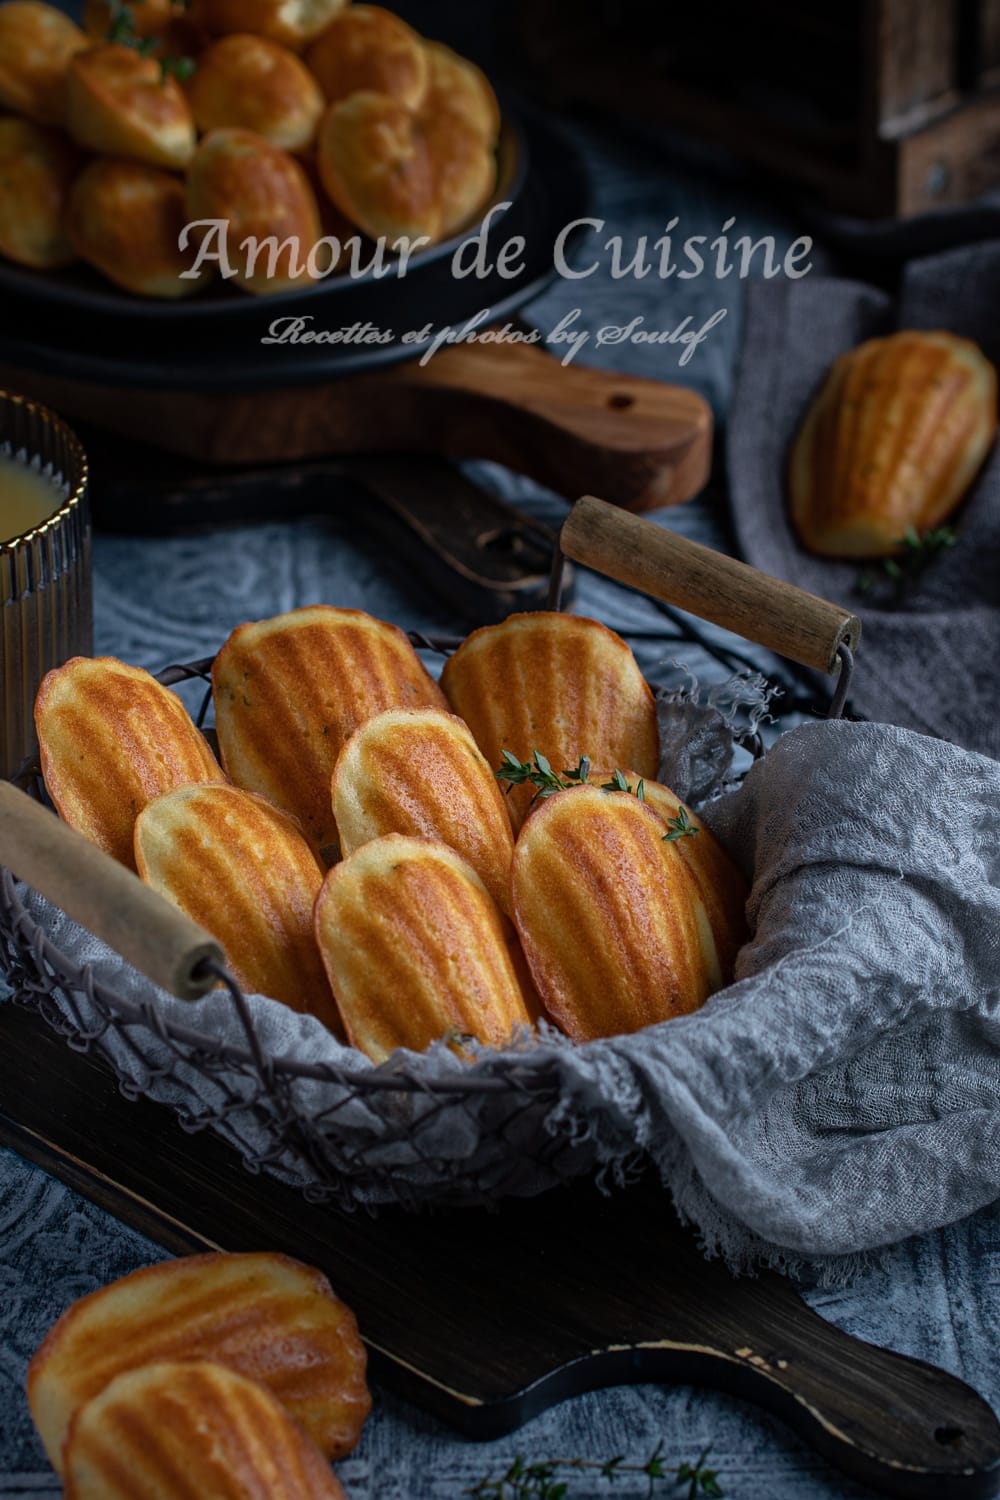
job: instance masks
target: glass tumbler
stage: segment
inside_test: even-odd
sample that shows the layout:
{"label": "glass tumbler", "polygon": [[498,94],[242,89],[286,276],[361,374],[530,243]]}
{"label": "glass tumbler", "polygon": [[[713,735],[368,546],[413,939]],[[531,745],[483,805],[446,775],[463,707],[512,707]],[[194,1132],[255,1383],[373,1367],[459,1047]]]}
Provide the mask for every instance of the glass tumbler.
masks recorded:
{"label": "glass tumbler", "polygon": [[59,418],[41,406],[16,395],[0,392],[0,454],[25,464],[53,486],[53,512],[33,528],[0,544],[0,777],[11,778],[38,753],[33,720],[34,697],[45,672],[75,655],[93,654],[91,531],[87,490],[87,460],[79,440]]}

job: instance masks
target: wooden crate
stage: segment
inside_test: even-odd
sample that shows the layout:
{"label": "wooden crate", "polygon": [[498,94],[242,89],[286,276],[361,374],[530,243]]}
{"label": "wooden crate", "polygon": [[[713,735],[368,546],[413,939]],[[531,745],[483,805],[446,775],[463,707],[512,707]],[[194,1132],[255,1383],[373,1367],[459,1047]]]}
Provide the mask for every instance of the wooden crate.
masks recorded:
{"label": "wooden crate", "polygon": [[832,208],[871,217],[914,214],[966,200],[1000,183],[1000,0],[842,0],[810,6],[788,0],[714,0],[684,9],[655,0],[634,0],[626,7],[614,0],[521,0],[518,18],[519,46],[550,102],[560,106],[588,102],[667,124],[716,142],[807,187]]}

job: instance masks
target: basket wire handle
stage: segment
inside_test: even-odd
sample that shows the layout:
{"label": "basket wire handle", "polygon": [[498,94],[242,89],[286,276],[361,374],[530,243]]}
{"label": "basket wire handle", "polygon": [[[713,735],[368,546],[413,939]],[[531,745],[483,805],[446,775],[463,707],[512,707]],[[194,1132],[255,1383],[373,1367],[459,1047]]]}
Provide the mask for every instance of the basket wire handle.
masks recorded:
{"label": "basket wire handle", "polygon": [[222,948],[209,934],[130,871],[13,784],[0,780],[0,866],[5,867],[119,954],[155,984],[183,1000],[198,1000],[216,985],[218,968],[225,962]]}
{"label": "basket wire handle", "polygon": [[[846,689],[846,672],[861,635],[861,622],[851,612],[736,560],[589,495],[578,500],[564,523],[560,537],[561,555],[729,630],[780,655],[827,674],[840,672]],[[559,553],[553,569],[552,600],[559,595]]]}

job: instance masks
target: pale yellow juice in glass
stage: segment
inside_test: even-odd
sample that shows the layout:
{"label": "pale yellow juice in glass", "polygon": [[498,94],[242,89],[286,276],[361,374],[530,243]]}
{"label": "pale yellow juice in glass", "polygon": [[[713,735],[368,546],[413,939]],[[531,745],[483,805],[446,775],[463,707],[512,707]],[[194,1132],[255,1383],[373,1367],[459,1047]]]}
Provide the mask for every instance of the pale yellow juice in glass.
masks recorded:
{"label": "pale yellow juice in glass", "polygon": [[7,541],[33,530],[63,505],[64,496],[47,478],[25,463],[0,453],[0,542]]}

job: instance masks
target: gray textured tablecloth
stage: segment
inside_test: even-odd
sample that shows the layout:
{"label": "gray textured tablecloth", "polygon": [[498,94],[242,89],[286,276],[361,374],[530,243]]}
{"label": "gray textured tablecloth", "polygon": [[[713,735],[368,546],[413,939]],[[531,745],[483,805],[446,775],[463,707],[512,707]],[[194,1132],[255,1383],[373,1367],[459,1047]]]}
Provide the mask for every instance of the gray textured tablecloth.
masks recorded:
{"label": "gray textured tablecloth", "polygon": [[[848,1500],[868,1492],[840,1477],[778,1424],[740,1401],[694,1390],[646,1385],[576,1398],[499,1444],[467,1444],[381,1390],[358,1452],[338,1468],[353,1500],[453,1500],[490,1470],[496,1475],[516,1451],[538,1458],[557,1452],[600,1458],[624,1452],[642,1462],[660,1438],[679,1462],[709,1443],[729,1500]],[[414,594],[403,565],[385,570],[374,549],[337,522],[243,528],[205,538],[150,541],[101,537],[96,553],[97,647],[149,666],[207,654],[235,621],[317,599],[375,610],[407,627],[448,626],[440,609]],[[23,1368],[45,1330],[72,1299],[162,1254],[159,1249],[9,1153],[0,1156],[0,1492],[4,1500],[57,1500],[59,1493],[32,1430],[23,1398]],[[1000,1329],[1000,1220],[987,1209],[947,1231],[905,1243],[860,1272],[848,1291],[805,1290],[809,1301],[839,1326],[870,1340],[934,1361],[964,1378],[1000,1407],[1000,1373],[994,1360]],[[774,227],[739,194],[682,177],[661,154],[632,143],[627,151],[591,139],[600,210],[612,228],[634,235],[680,214],[691,232],[715,233],[730,213],[751,233]],[[662,324],[690,313],[701,319],[725,303],[732,311],[687,367],[684,376],[724,410],[740,320],[739,285],[714,281],[659,284],[589,284],[586,298],[594,319],[624,323],[637,311]],[[612,585],[585,578],[578,608],[598,614],[619,630],[654,629],[659,619],[647,604]],[[673,354],[654,347],[594,350],[595,362],[669,378],[677,373]],[[724,517],[699,504],[659,518],[689,534],[723,546],[728,532]],[[553,320],[582,300],[578,288],[560,283],[532,311],[537,320]],[[557,505],[516,482],[509,488],[545,516],[559,513]],[[609,1493],[607,1485],[583,1480],[571,1484],[569,1496],[590,1500]],[[619,1481],[610,1492],[624,1500],[645,1494],[644,1483]],[[641,661],[660,653],[653,644],[637,642]]]}

